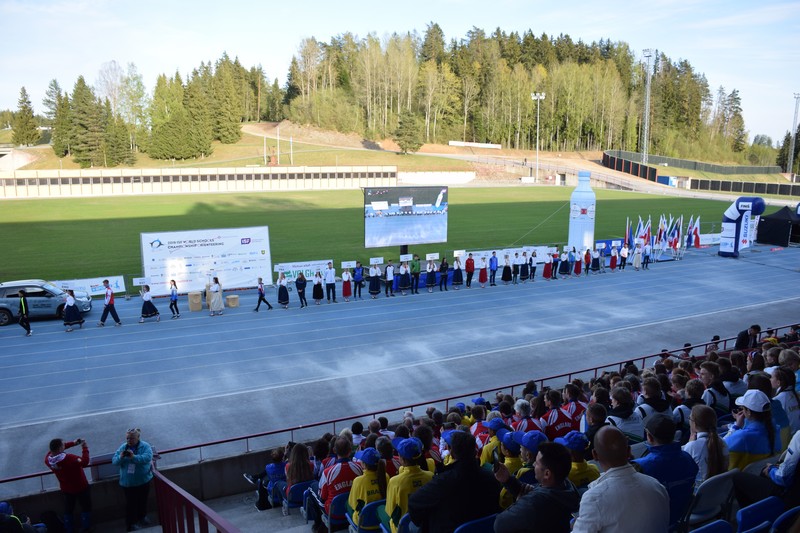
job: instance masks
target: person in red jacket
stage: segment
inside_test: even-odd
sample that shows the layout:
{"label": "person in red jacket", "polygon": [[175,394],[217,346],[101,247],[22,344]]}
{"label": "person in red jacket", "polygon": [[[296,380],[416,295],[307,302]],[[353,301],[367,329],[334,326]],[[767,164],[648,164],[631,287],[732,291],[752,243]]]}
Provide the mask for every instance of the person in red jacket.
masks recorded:
{"label": "person in red jacket", "polygon": [[471,288],[471,285],[475,270],[475,265],[472,253],[468,253],[468,258],[465,263],[465,270],[467,274],[466,285],[467,288]]}
{"label": "person in red jacket", "polygon": [[[70,533],[74,531],[73,513],[77,502],[81,508],[81,531],[91,531],[91,517],[92,505],[90,493],[90,487],[83,469],[89,466],[90,459],[88,446],[85,440],[79,438],[74,441],[64,442],[60,437],[50,441],[49,450],[44,459],[46,466],[53,471],[58,480],[65,504],[63,519],[66,533]],[[80,457],[64,451],[80,444],[83,452]]]}

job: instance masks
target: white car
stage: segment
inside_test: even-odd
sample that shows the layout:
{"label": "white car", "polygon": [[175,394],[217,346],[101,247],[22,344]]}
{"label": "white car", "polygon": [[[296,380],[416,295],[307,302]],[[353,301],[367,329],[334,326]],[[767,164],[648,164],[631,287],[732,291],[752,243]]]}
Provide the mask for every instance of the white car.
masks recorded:
{"label": "white car", "polygon": [[[59,318],[63,317],[64,306],[67,298],[67,292],[44,280],[19,280],[0,283],[0,326],[5,326],[15,321],[19,311],[19,290],[25,291],[29,309],[29,318],[42,317]],[[75,291],[76,304],[82,313],[86,313],[92,310],[92,299],[85,291]]]}

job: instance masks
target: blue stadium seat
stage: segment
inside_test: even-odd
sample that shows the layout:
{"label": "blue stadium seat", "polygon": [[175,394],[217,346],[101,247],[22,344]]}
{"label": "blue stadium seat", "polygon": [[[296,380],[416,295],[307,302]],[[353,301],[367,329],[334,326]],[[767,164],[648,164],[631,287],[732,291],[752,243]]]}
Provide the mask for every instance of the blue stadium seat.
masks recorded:
{"label": "blue stadium seat", "polygon": [[348,523],[349,523],[350,527],[349,529],[350,533],[364,533],[377,531],[380,525],[380,520],[377,511],[380,506],[385,505],[386,500],[382,499],[368,504],[358,513],[358,523],[354,522],[350,514],[345,515]]}
{"label": "blue stadium seat", "polygon": [[697,529],[693,529],[691,533],[732,533],[733,529],[730,523],[724,520],[717,520]]}
{"label": "blue stadium seat", "polygon": [[763,522],[749,529],[745,530],[739,530],[738,533],[769,533],[771,524],[768,520]]}
{"label": "blue stadium seat", "polygon": [[336,495],[332,500],[329,514],[322,514],[322,523],[327,527],[328,531],[332,531],[336,526],[346,526],[349,522],[344,518],[332,518],[335,516],[346,516],[346,504],[349,496],[349,492]]}
{"label": "blue stadium seat", "polygon": [[463,524],[456,529],[454,533],[494,533],[494,524],[497,514],[493,514],[488,516],[471,521]]}
{"label": "blue stadium seat", "polygon": [[712,477],[703,482],[696,492],[684,517],[678,524],[678,529],[685,532],[692,526],[699,525],[718,518],[727,519],[733,491],[732,477],[740,470],[734,469]]}
{"label": "blue stadium seat", "polygon": [[297,483],[291,486],[287,496],[281,499],[281,504],[284,515],[288,515],[291,508],[303,507],[303,496],[306,490],[319,483],[315,480],[311,480],[305,482]]}
{"label": "blue stadium seat", "polygon": [[736,515],[738,526],[738,531],[741,533],[752,531],[764,531],[763,526],[766,522],[768,531],[770,525],[786,510],[782,499],[772,496],[739,510]]}
{"label": "blue stadium seat", "polygon": [[[410,518],[409,514],[406,514],[402,516],[398,524],[398,529],[397,533],[408,533],[409,530]],[[391,530],[387,529],[382,523],[380,529],[382,533],[392,533]]]}
{"label": "blue stadium seat", "polygon": [[785,512],[781,515],[773,522],[771,532],[774,533],[788,533],[798,516],[800,516],[800,506],[798,506]]}

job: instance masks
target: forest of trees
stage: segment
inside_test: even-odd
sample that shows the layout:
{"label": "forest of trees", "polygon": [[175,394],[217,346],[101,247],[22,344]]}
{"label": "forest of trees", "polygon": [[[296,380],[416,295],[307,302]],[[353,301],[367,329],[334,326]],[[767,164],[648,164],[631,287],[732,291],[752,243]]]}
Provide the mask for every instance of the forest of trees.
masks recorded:
{"label": "forest of trees", "polygon": [[[158,159],[200,158],[211,153],[213,140],[231,144],[239,139],[241,122],[285,119],[343,132],[355,132],[369,139],[402,138],[404,150],[413,151],[423,142],[442,143],[452,140],[499,143],[506,147],[530,150],[536,147],[536,102],[531,99],[531,92],[547,93],[540,103],[540,149],[547,151],[622,149],[641,152],[646,64],[623,42],[604,40],[588,44],[564,34],[557,36],[495,32],[490,35],[475,27],[463,39],[448,41],[439,25],[431,22],[422,36],[415,33],[393,34],[382,39],[371,34],[362,39],[345,32],[326,43],[310,38],[302,40],[291,62],[285,87],[268,79],[260,66],[247,68],[226,54],[214,63],[203,63],[184,78],[180,73],[159,76],[150,94],[134,63],[123,69],[114,61],[104,64],[93,87],[81,75],[69,94],[54,79],[49,85],[40,122],[52,127],[52,147],[60,157],[69,156],[83,166],[112,166],[131,163],[140,151]],[[786,163],[790,135],[776,149],[769,137],[757,134],[750,144],[737,89],[711,88],[706,78],[685,59],[675,61],[656,50],[651,62],[650,153],[716,162],[767,165]],[[13,123],[29,115],[21,94],[18,112],[0,111],[0,121]]]}

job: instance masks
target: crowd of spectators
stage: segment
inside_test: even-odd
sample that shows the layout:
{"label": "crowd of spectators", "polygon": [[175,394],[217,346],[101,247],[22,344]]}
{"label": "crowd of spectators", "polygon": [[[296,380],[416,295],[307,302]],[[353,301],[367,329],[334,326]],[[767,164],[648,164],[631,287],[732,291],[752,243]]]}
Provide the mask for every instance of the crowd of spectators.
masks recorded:
{"label": "crowd of spectators", "polygon": [[[693,356],[689,344],[678,357],[665,352],[651,368],[641,369],[631,363],[586,382],[577,379],[558,388],[538,389],[533,381],[516,397],[498,392],[494,399],[474,398],[471,405],[456,403],[445,413],[430,406],[424,417],[408,412],[395,428],[384,418],[371,421],[366,429],[358,422],[337,436],[328,434],[312,447],[313,457],[303,456],[305,478],[319,479],[310,515],[316,518],[313,531],[325,530],[318,516],[331,511],[330,505],[336,495],[349,492],[347,511],[356,521],[367,503],[384,501],[377,514],[386,529],[395,533],[404,514],[410,516],[410,531],[453,531],[459,524],[497,513],[494,523],[495,532],[529,531],[533,523],[543,531],[668,531],[682,519],[697,488],[709,477],[775,456],[788,449],[785,459],[765,465],[761,476],[741,473],[736,476],[736,495],[742,507],[773,494],[784,498],[790,507],[800,503],[792,488],[800,443],[800,404],[797,393],[800,356],[793,346],[798,340],[796,327],[781,339],[753,325],[738,336],[748,344],[730,352],[720,352],[716,335],[703,355]],[[269,470],[283,453],[281,449],[261,477],[270,478]],[[277,498],[289,494],[284,481]],[[288,477],[291,462],[282,466]]]}

